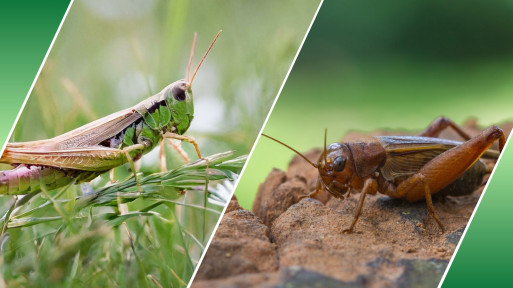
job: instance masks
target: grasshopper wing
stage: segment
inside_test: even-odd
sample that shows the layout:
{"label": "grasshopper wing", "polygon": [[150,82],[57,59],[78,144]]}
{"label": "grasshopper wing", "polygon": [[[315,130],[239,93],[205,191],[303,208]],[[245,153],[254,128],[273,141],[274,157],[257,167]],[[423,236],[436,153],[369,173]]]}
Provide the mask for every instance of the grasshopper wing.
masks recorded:
{"label": "grasshopper wing", "polygon": [[136,121],[142,119],[141,115],[131,108],[129,108],[107,116],[66,133],[47,140],[32,141],[28,142],[8,143],[5,149],[4,153],[0,159],[0,163],[41,165],[92,171],[106,170],[120,165],[127,161],[121,150],[97,145],[105,140],[115,136]]}
{"label": "grasshopper wing", "polygon": [[[18,149],[22,149],[48,151],[53,150],[53,151],[64,150],[87,147],[97,145],[105,140],[115,136],[131,124],[140,119],[142,119],[142,116],[132,108],[129,108],[104,117],[80,127],[68,132],[50,139],[44,140],[25,142],[17,142],[7,144],[6,150],[15,148]],[[3,156],[0,162],[4,161]]]}
{"label": "grasshopper wing", "polygon": [[45,151],[14,148],[6,149],[1,160],[3,163],[16,164],[24,164],[50,166],[67,169],[73,169],[87,171],[105,171],[123,164],[127,161],[124,152],[119,149],[97,146],[90,146],[92,147],[70,149],[68,150]]}

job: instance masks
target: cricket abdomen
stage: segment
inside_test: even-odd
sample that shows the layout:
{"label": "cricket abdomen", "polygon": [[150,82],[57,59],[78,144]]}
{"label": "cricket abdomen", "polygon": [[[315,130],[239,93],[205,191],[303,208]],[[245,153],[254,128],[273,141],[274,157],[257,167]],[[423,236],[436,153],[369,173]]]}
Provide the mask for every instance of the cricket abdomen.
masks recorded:
{"label": "cricket abdomen", "polygon": [[6,195],[11,195],[26,194],[37,191],[40,191],[42,185],[48,190],[50,190],[67,185],[75,180],[78,183],[86,181],[90,181],[105,171],[82,171],[71,169],[63,169],[52,167],[33,165],[20,165],[11,170],[0,171],[0,194]]}
{"label": "cricket abdomen", "polygon": [[[394,198],[404,198],[409,201],[419,201],[425,199],[425,189],[419,180],[418,173],[427,178],[432,179],[429,184],[431,190],[430,193],[439,197],[448,196],[460,196],[470,194],[478,188],[482,183],[484,175],[487,173],[484,165],[479,159],[467,169],[461,172],[462,174],[452,182],[444,182],[433,180],[448,173],[452,172],[448,165],[441,165],[435,169],[423,170],[428,165],[447,151],[464,144],[464,143],[436,138],[411,136],[382,136],[378,137],[387,151],[387,158],[385,163],[379,170],[381,178],[379,182],[384,193]],[[402,193],[396,192],[396,188],[402,191]],[[455,163],[462,159],[454,159]],[[414,176],[416,180],[411,180]]]}
{"label": "cricket abdomen", "polygon": [[487,173],[485,165],[482,161],[478,160],[461,176],[453,182],[439,192],[434,195],[439,197],[452,196],[459,196],[468,195],[480,187],[483,183],[483,178]]}

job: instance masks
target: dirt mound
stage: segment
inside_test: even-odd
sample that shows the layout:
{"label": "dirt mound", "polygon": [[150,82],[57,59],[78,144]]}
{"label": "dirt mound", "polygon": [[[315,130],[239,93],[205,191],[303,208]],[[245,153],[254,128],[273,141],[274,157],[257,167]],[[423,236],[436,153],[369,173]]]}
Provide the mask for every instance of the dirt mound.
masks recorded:
{"label": "dirt mound", "polygon": [[[425,202],[410,203],[402,200],[392,199],[383,194],[367,195],[360,218],[352,234],[342,233],[351,223],[359,195],[353,194],[344,200],[337,199],[324,192],[312,199],[304,199],[298,202],[300,196],[314,191],[317,181],[318,172],[299,157],[295,157],[291,162],[287,172],[275,169],[268,176],[265,182],[260,185],[253,209],[254,214],[242,209],[234,199],[224,217],[195,279],[192,287],[273,287],[277,285],[300,287],[362,287],[409,287],[413,285],[420,287],[434,287],[438,284],[481,194],[483,186],[467,196],[434,199],[435,210],[447,231],[442,234],[436,223],[427,213]],[[476,135],[480,130],[475,127],[475,121],[465,124],[465,130],[471,135]],[[305,154],[310,160],[316,161],[322,150],[314,149]],[[441,137],[449,139],[460,139],[452,133],[446,131]],[[509,123],[501,126],[508,134],[513,125]],[[345,139],[364,135],[359,133],[350,133]],[[380,131],[371,135],[384,135],[393,133]]]}

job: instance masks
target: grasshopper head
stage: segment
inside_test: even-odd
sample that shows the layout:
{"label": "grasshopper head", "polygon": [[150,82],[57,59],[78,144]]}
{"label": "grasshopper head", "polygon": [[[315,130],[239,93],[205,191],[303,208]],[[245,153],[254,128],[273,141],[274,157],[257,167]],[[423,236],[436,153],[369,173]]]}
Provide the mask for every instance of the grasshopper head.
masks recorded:
{"label": "grasshopper head", "polygon": [[155,130],[160,130],[164,132],[170,132],[178,134],[184,134],[189,127],[194,116],[194,110],[192,88],[192,84],[195,77],[204,60],[217,39],[221,31],[219,31],[202,58],[190,78],[191,67],[197,35],[197,33],[195,33],[190,55],[188,68],[185,80],[180,80],[170,84],[159,93],[148,100],[142,102],[135,106],[135,109],[143,116],[144,120],[149,127]]}
{"label": "grasshopper head", "polygon": [[355,174],[352,154],[347,146],[342,143],[334,143],[325,148],[318,161],[317,166],[322,184],[329,193],[338,198],[344,198],[344,196],[349,190],[352,179]]}
{"label": "grasshopper head", "polygon": [[194,54],[195,44],[196,46],[197,33],[194,34],[194,37],[189,60],[189,64],[187,70],[186,79],[177,81],[166,87],[167,90],[164,94],[165,100],[171,113],[171,121],[167,127],[170,131],[181,135],[186,132],[190,125],[194,115],[194,110],[192,88],[192,84],[198,71],[209,52],[222,31],[219,31],[203,56],[193,73],[192,72],[192,77],[190,76],[192,61]]}
{"label": "grasshopper head", "polygon": [[163,92],[166,105],[170,112],[171,116],[171,120],[168,125],[168,130],[181,135],[188,129],[194,116],[193,93],[190,84],[184,80],[179,80],[167,86]]}

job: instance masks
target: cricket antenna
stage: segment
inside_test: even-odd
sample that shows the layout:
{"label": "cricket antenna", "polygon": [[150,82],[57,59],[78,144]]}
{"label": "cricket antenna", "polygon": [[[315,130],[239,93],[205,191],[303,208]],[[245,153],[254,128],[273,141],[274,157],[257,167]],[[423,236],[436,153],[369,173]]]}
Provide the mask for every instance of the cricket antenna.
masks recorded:
{"label": "cricket antenna", "polygon": [[197,72],[202,64],[204,60],[213,46],[219,36],[222,31],[223,30],[219,30],[219,31],[216,35],[209,47],[200,61],[198,65],[193,73],[192,77],[190,81],[189,86],[192,87],[192,84],[195,77],[197,73]]}
{"label": "cricket antenna", "polygon": [[302,154],[293,148],[286,144],[274,138],[263,133],[260,135],[262,135],[284,146],[288,148],[297,154],[305,160],[311,165],[316,168],[318,168],[318,165],[313,163],[313,162],[308,159]]}
{"label": "cricket antenna", "polygon": [[190,53],[190,56],[188,64],[187,72],[185,81],[188,82],[189,82],[190,72],[192,64],[193,57],[197,39],[197,32],[195,32]]}

